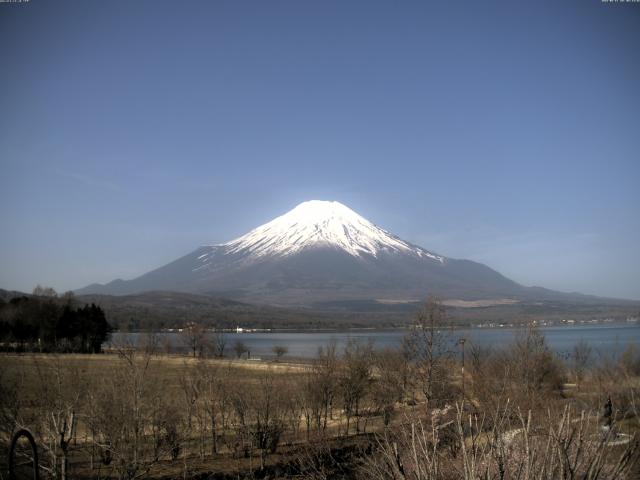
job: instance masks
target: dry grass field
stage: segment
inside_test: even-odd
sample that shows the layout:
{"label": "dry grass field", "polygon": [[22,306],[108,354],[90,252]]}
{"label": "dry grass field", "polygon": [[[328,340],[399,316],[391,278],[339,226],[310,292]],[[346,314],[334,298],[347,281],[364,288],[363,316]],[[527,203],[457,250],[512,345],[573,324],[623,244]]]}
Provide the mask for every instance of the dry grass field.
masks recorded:
{"label": "dry grass field", "polygon": [[[109,395],[116,404],[119,400],[126,404],[135,394],[130,388],[139,388],[141,382],[147,391],[139,397],[145,404],[140,407],[147,410],[157,400],[160,407],[178,413],[182,418],[176,421],[176,430],[180,430],[180,453],[174,459],[167,451],[148,465],[141,462],[141,474],[145,477],[168,478],[214,472],[236,478],[238,472],[250,472],[258,468],[264,470],[290,468],[290,464],[310,454],[306,448],[307,438],[319,438],[316,430],[306,435],[304,415],[296,409],[296,390],[308,380],[311,364],[284,362],[193,358],[182,355],[146,355],[129,352],[140,369],[144,369],[143,377],[135,378],[140,372],[132,370],[124,373],[134,378],[133,382],[122,381]],[[44,437],[52,434],[43,427],[54,409],[56,415],[74,410],[76,416],[67,469],[72,478],[124,478],[114,465],[105,465],[99,458],[93,437],[91,415],[96,413],[94,391],[99,395],[109,388],[107,379],[122,377],[124,371],[130,368],[126,354],[111,353],[98,355],[64,354],[1,354],[0,359],[3,389],[10,394],[2,400],[15,399],[21,426],[36,432],[42,459],[48,462],[51,455]],[[218,434],[216,452],[212,451],[212,438],[202,438],[204,409],[202,396],[206,395],[196,377],[205,376],[205,372],[214,372],[224,379],[226,393],[219,389],[215,394],[236,395],[235,402],[244,397],[249,404],[254,393],[272,382],[274,388],[268,393],[282,403],[285,396],[291,419],[283,420],[282,405],[274,406],[272,414],[289,424],[287,429],[279,434],[277,451],[261,456],[254,448],[244,449],[242,435],[237,433],[237,423]],[[350,426],[353,439],[344,438],[345,416],[336,407],[323,426],[323,448],[330,449],[334,442],[343,450],[345,446],[358,445],[363,441]],[[370,432],[382,428],[382,416],[371,414],[357,429]],[[148,443],[154,434],[152,426],[147,425],[140,434]],[[221,416],[235,416],[237,406],[230,405],[234,400],[228,401],[229,412],[215,412]],[[256,415],[267,414],[268,402],[255,405]],[[6,456],[2,460],[2,479],[6,474]],[[143,414],[148,423],[152,424],[148,412]],[[3,444],[7,444],[6,428]]]}
{"label": "dry grass field", "polygon": [[[0,355],[0,440],[5,450],[13,433],[23,427],[32,432],[38,445],[42,478],[296,478],[439,479],[518,478],[525,479],[630,478],[638,457],[640,378],[640,352],[631,348],[615,361],[597,365],[587,362],[588,347],[580,344],[568,362],[551,353],[537,329],[524,330],[512,345],[500,350],[469,349],[463,382],[460,363],[441,350],[440,331],[424,324],[400,350],[374,351],[371,345],[350,341],[342,356],[330,344],[308,363],[208,358],[179,355],[157,354],[155,350],[126,348],[103,354],[5,354]],[[8,468],[3,454],[0,478],[6,478]]]}

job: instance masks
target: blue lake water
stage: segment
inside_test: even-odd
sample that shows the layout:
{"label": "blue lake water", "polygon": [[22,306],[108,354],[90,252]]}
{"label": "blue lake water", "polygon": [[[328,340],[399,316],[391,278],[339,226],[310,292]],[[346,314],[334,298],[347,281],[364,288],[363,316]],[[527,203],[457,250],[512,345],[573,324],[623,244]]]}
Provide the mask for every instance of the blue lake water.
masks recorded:
{"label": "blue lake water", "polygon": [[[231,357],[234,343],[241,341],[249,348],[252,357],[264,358],[273,357],[272,348],[277,345],[282,345],[288,348],[287,358],[311,358],[317,355],[319,347],[325,346],[333,341],[337,342],[338,350],[342,349],[350,338],[365,342],[372,341],[375,348],[398,347],[408,330],[391,330],[308,331],[304,332],[272,331],[266,332],[225,333],[226,345],[225,354]],[[636,323],[627,323],[617,324],[579,324],[572,326],[562,326],[540,327],[550,348],[561,356],[571,352],[575,344],[581,340],[586,341],[592,348],[595,355],[615,357],[631,344],[640,347],[640,325]],[[498,348],[508,346],[514,339],[519,329],[515,328],[471,328],[454,330],[449,336],[453,341],[463,337],[468,341],[467,345],[473,344]],[[184,338],[181,333],[158,333],[160,345],[168,343],[178,350],[186,350]],[[111,342],[115,344],[125,341],[135,343],[141,339],[143,334],[114,332]]]}

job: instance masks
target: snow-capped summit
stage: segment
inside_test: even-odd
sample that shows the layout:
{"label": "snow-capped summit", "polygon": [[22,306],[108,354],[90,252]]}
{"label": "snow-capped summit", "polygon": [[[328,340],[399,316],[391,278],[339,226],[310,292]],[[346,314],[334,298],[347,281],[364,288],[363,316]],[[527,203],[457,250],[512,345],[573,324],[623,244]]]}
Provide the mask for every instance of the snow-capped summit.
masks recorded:
{"label": "snow-capped summit", "polygon": [[267,256],[285,256],[294,254],[304,249],[321,246],[328,246],[340,249],[353,256],[370,255],[376,257],[380,251],[407,253],[421,257],[425,256],[441,262],[444,258],[418,247],[411,245],[372,223],[341,203],[334,201],[311,200],[301,203],[288,212],[236,239],[218,246],[224,247],[227,254],[245,253],[255,258]]}

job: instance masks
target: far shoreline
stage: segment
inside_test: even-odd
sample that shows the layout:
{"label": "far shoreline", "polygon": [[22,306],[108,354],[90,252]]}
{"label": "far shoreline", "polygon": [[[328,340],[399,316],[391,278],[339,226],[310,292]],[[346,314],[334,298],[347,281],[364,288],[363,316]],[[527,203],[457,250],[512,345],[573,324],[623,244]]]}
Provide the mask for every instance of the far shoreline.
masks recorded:
{"label": "far shoreline", "polygon": [[[506,330],[511,329],[515,330],[524,328],[531,325],[541,329],[588,327],[599,328],[640,326],[640,318],[623,320],[613,319],[585,321],[538,321],[518,323],[506,323],[492,322],[468,325],[452,325],[445,328],[449,330],[480,330],[493,329]],[[278,327],[272,328],[252,327],[226,328],[222,329],[206,328],[207,333],[245,334],[288,333],[302,334],[307,333],[337,333],[360,332],[386,332],[411,331],[411,325],[399,325],[395,326],[372,327],[358,326],[337,328],[333,327],[323,328],[288,328]],[[116,329],[111,333],[126,334],[179,334],[183,332],[183,328],[170,328],[157,330],[122,330]]]}

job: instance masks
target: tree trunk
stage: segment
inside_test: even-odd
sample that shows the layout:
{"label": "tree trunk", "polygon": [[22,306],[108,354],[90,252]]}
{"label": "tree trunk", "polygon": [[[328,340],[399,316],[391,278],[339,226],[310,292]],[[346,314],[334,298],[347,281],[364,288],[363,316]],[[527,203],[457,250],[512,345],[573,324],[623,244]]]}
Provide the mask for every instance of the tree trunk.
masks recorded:
{"label": "tree trunk", "polygon": [[61,480],[67,480],[67,476],[68,462],[66,451],[63,450],[62,454],[61,463]]}
{"label": "tree trunk", "polygon": [[212,415],[211,423],[212,433],[212,454],[216,454],[218,450],[217,445],[217,437],[216,422],[215,417],[216,416]]}

